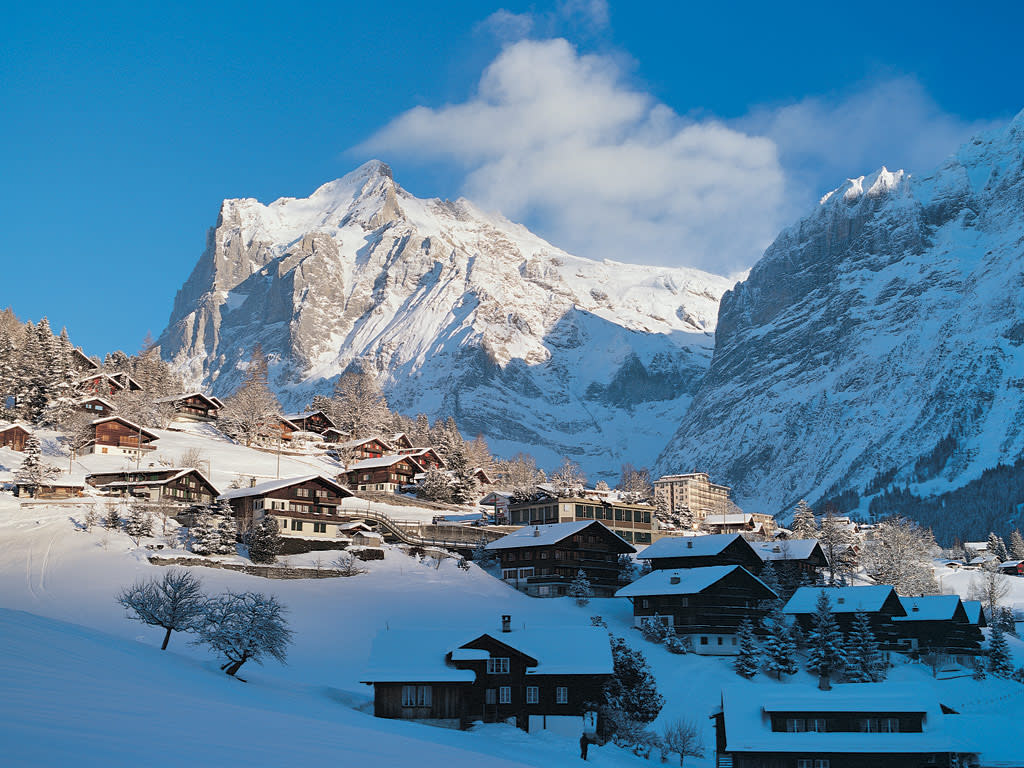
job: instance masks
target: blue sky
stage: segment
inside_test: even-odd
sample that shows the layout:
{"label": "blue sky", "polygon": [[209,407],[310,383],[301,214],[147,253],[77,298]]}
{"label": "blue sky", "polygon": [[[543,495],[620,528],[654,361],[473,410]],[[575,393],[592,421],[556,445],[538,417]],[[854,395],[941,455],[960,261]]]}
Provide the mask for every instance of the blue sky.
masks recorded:
{"label": "blue sky", "polygon": [[925,172],[973,131],[996,124],[1024,108],[1024,59],[1018,51],[1024,11],[1019,3],[710,3],[606,4],[600,0],[566,0],[552,4],[408,3],[22,4],[6,8],[0,51],[0,194],[4,290],[0,300],[24,318],[48,317],[91,353],[137,348],[147,331],[160,334],[177,290],[194,266],[223,197],[302,196],[374,155],[392,164],[398,182],[418,196],[467,196],[524,222],[557,244],[583,256],[695,266],[726,274],[750,265],[775,232],[847,176],[866,173],[883,164]]}

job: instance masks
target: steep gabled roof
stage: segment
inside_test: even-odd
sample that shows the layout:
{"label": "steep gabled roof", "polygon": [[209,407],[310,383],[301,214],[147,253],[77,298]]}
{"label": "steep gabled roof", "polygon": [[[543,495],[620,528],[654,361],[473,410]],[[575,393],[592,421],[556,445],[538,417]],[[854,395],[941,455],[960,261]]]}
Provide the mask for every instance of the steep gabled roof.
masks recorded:
{"label": "steep gabled roof", "polygon": [[486,550],[495,550],[554,545],[592,526],[598,526],[620,542],[624,548],[623,552],[636,552],[635,548],[597,520],[581,520],[568,522],[524,527],[486,545]]}
{"label": "steep gabled roof", "polygon": [[424,470],[411,455],[400,455],[390,454],[380,457],[363,459],[350,465],[348,469],[349,472],[375,468],[388,467],[407,459],[420,473]]}
{"label": "steep gabled roof", "polygon": [[[864,586],[832,587],[802,587],[797,590],[782,610],[787,614],[810,614],[815,612],[819,593],[823,592],[829,597],[832,613],[851,613],[860,610],[871,613],[880,611],[885,603],[891,599],[895,600],[895,607],[903,610],[893,587],[886,585],[868,585]],[[896,611],[894,615],[903,615]]]}
{"label": "steep gabled roof", "polygon": [[331,428],[336,428],[336,425],[330,417],[322,409],[289,414],[285,414],[284,418],[293,422],[297,420],[304,420],[318,414],[327,421]]}
{"label": "steep gabled roof", "polygon": [[666,595],[690,595],[699,593],[738,571],[745,577],[754,582],[765,590],[765,600],[776,594],[759,579],[739,565],[717,565],[694,568],[670,569],[653,571],[634,582],[619,589],[615,597],[640,597]]}
{"label": "steep gabled roof", "polygon": [[389,444],[380,437],[375,436],[373,437],[349,440],[335,445],[335,449],[355,448],[359,447],[367,443],[375,441],[381,443],[386,450],[390,448]]}
{"label": "steep gabled roof", "polygon": [[819,541],[815,539],[786,539],[781,541],[771,542],[749,542],[762,561],[797,560],[808,560],[818,549],[823,559],[824,554],[820,547]]}
{"label": "steep gabled roof", "polygon": [[193,397],[197,397],[203,399],[210,405],[216,408],[222,408],[215,399],[199,391],[194,391],[176,395],[158,398],[153,402],[164,403],[175,403]]}
{"label": "steep gabled roof", "polygon": [[317,479],[333,487],[341,498],[353,496],[350,491],[332,480],[320,474],[312,474],[302,476],[285,478],[266,481],[250,487],[228,490],[217,498],[227,500],[251,496],[257,496]]}
{"label": "steep gabled roof", "polygon": [[143,427],[128,420],[120,416],[115,415],[96,419],[89,423],[94,426],[104,423],[115,421],[129,427],[133,432],[140,433],[151,440],[159,439],[157,435]]}
{"label": "steep gabled roof", "polygon": [[906,612],[906,616],[893,617],[895,621],[946,621],[956,619],[966,622],[968,621],[967,615],[964,611],[960,598],[956,595],[932,595],[916,597],[899,597],[900,602]]}
{"label": "steep gabled roof", "polygon": [[718,555],[737,540],[746,541],[737,533],[696,536],[671,536],[663,537],[644,549],[637,557],[644,559],[704,557]]}
{"label": "steep gabled roof", "polygon": [[981,601],[973,600],[961,600],[969,623],[980,626],[986,626],[986,622]]}

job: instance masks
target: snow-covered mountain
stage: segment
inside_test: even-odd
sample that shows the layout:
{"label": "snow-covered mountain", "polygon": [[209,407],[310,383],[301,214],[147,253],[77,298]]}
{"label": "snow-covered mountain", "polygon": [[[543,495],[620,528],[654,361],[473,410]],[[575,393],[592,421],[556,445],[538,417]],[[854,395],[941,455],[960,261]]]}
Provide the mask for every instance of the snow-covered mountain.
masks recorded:
{"label": "snow-covered mountain", "polygon": [[620,461],[652,462],[682,416],[710,361],[718,302],[732,281],[696,270],[592,261],[570,255],[502,217],[483,212],[467,201],[418,200],[395,183],[387,165],[374,161],[300,199],[282,198],[266,206],[254,199],[225,200],[197,267],[176,297],[170,323],[159,340],[163,353],[193,379],[208,382],[217,395],[229,394],[240,381],[252,347],[257,341],[272,358],[271,379],[288,407],[301,407],[317,392],[329,392],[334,379],[352,363],[376,370],[392,405],[407,414],[454,415],[467,434],[484,433],[498,452],[531,451],[548,465],[564,454],[576,457],[591,471],[617,472]]}
{"label": "snow-covered mountain", "polygon": [[884,169],[852,180],[825,196],[812,214],[781,233],[747,277],[721,301],[713,360],[690,409],[657,463],[662,471],[699,468],[734,486],[741,502],[773,512],[788,508],[802,496],[815,501],[853,490],[862,499],[886,487],[908,487],[919,495],[940,493],[978,478],[984,469],[1017,460],[1024,447],[1024,111],[1006,129],[973,139],[931,174],[919,177]]}

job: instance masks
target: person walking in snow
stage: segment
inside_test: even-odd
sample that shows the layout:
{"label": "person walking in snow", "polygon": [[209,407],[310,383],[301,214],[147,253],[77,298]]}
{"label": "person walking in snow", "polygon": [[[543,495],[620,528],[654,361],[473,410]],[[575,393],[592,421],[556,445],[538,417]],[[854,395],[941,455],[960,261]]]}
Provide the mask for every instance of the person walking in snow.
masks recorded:
{"label": "person walking in snow", "polygon": [[585,733],[581,735],[580,743],[581,757],[585,762],[587,759],[589,741]]}

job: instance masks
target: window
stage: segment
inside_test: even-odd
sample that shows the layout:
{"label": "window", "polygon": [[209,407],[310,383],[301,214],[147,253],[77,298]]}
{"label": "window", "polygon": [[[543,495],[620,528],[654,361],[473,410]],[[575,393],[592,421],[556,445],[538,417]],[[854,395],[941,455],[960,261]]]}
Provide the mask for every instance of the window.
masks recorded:
{"label": "window", "polygon": [[303,531],[303,522],[300,520],[294,520],[294,518],[291,522],[291,530],[296,531]]}
{"label": "window", "polygon": [[717,639],[717,643],[719,646],[723,645],[723,638],[720,636],[718,636]]}
{"label": "window", "polygon": [[556,704],[568,704],[568,688],[564,686],[556,687]]}
{"label": "window", "polygon": [[289,520],[285,519],[281,519],[281,528],[283,529],[287,529]]}
{"label": "window", "polygon": [[402,707],[428,707],[432,706],[432,690],[431,686],[423,685],[403,685],[402,690]]}
{"label": "window", "polygon": [[310,493],[309,494],[309,489],[305,488],[298,488],[296,491],[296,495],[299,497],[309,497]]}
{"label": "window", "polygon": [[641,601],[641,607],[645,609],[650,607],[650,600],[647,598],[642,598]]}
{"label": "window", "polygon": [[786,731],[791,733],[798,732],[804,732],[807,730],[806,726],[806,722],[804,718],[788,718],[786,721]]}
{"label": "window", "polygon": [[510,704],[512,699],[511,698],[511,686],[502,686],[498,688],[499,692],[499,704]]}
{"label": "window", "polygon": [[509,674],[510,660],[506,657],[493,657],[487,659],[487,674]]}
{"label": "window", "polygon": [[537,704],[539,699],[537,686],[527,686],[526,691],[526,704]]}
{"label": "window", "polygon": [[313,522],[313,533],[326,533],[326,523],[318,522]]}
{"label": "window", "polygon": [[513,580],[517,578],[518,570],[515,568],[511,568],[507,569],[503,569],[503,574],[502,578],[506,580],[512,579]]}
{"label": "window", "polygon": [[525,568],[519,568],[519,578],[528,578],[534,576],[534,567],[529,567]]}
{"label": "window", "polygon": [[898,733],[900,730],[899,718],[880,718],[879,723],[879,732],[886,733]]}
{"label": "window", "polygon": [[496,689],[485,689],[485,703],[491,705],[496,704]]}
{"label": "window", "polygon": [[700,639],[700,644],[703,645],[707,645],[708,643],[708,637],[706,636],[701,636]]}
{"label": "window", "polygon": [[318,498],[325,498],[327,495],[327,491],[322,489],[317,489],[315,492],[315,496]]}

